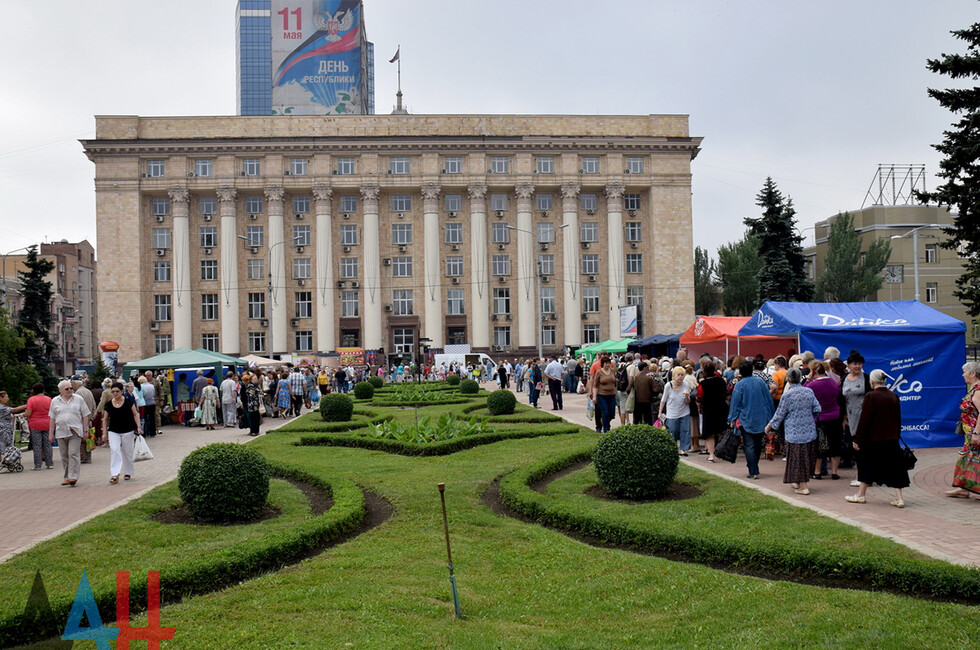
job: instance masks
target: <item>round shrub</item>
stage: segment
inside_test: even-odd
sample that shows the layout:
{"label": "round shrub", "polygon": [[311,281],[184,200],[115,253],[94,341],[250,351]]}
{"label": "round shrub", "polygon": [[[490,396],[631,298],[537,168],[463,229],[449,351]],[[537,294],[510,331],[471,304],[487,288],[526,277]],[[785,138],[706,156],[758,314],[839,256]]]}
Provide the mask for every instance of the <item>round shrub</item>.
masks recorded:
{"label": "round shrub", "polygon": [[644,424],[620,426],[600,440],[593,453],[596,474],[601,485],[610,493],[620,498],[633,499],[655,498],[663,496],[674,480],[679,462],[677,444],[665,429]]}
{"label": "round shrub", "polygon": [[248,446],[234,443],[213,443],[195,450],[185,457],[180,466],[178,477],[178,488],[186,508],[198,520],[209,522],[234,522],[247,521],[258,516],[265,505],[269,493],[270,473],[266,460],[260,453]]}
{"label": "round shrub", "polygon": [[510,390],[498,390],[491,393],[487,399],[487,408],[491,416],[513,414],[517,403],[515,395]]}
{"label": "round shrub", "polygon": [[459,392],[462,394],[477,394],[479,391],[479,385],[477,381],[471,379],[462,380],[459,384]]}
{"label": "round shrub", "polygon": [[327,395],[321,396],[319,408],[322,419],[329,422],[342,422],[351,420],[354,406],[353,401],[348,395],[340,393],[332,393]]}
{"label": "round shrub", "polygon": [[461,380],[459,375],[455,374],[456,373],[452,373],[447,376],[446,381],[449,386],[458,386]]}
{"label": "round shrub", "polygon": [[376,389],[381,388],[384,384],[384,378],[377,376],[369,377],[367,381]]}
{"label": "round shrub", "polygon": [[375,387],[370,382],[364,381],[366,382],[360,382],[355,385],[353,392],[355,397],[359,399],[369,399],[373,398]]}

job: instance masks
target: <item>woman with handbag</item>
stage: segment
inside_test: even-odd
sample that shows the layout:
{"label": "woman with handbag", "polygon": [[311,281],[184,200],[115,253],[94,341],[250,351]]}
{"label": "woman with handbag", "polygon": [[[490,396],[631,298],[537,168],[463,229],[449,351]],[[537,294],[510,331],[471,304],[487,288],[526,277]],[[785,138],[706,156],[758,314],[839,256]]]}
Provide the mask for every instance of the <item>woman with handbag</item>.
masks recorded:
{"label": "woman with handbag", "polygon": [[795,366],[787,370],[785,379],[786,385],[774,415],[764,429],[767,434],[783,425],[786,443],[786,466],[783,483],[792,485],[795,493],[801,495],[809,495],[808,481],[816,461],[817,447],[817,435],[815,418],[821,411],[821,406],[812,390],[801,385],[803,372]]}
{"label": "woman with handbag", "polygon": [[220,402],[220,394],[217,387],[213,385],[213,380],[207,377],[206,384],[202,390],[199,399],[198,406],[201,410],[201,424],[208,430],[214,430],[215,426],[218,422],[217,410]]}
{"label": "woman with handbag", "polygon": [[843,433],[840,412],[841,388],[837,381],[828,376],[829,365],[824,361],[814,360],[809,363],[810,373],[805,385],[812,390],[821,406],[821,412],[817,419],[818,437],[818,455],[812,474],[814,480],[821,480],[820,467],[821,459],[829,459],[832,480],[839,480],[838,469],[840,461],[840,451]]}
{"label": "woman with handbag", "polygon": [[709,462],[714,462],[715,447],[718,436],[725,432],[727,427],[729,409],[728,400],[728,385],[725,379],[717,373],[714,362],[709,360],[701,364],[705,376],[697,387],[697,398],[698,408],[701,415],[701,439],[705,441],[707,451],[698,453],[707,454]]}
{"label": "woman with handbag", "polygon": [[248,382],[244,387],[243,405],[246,412],[250,430],[249,435],[254,436],[259,435],[259,429],[261,422],[261,417],[260,410],[262,402],[262,393],[258,375],[253,374],[249,378]]}
{"label": "woman with handbag", "polygon": [[590,396],[595,404],[596,432],[605,433],[610,431],[612,421],[616,413],[617,405],[617,382],[616,371],[613,367],[611,357],[603,355],[600,359],[600,365],[592,380]]}
{"label": "woman with handbag", "polygon": [[858,470],[859,490],[857,494],[844,496],[847,502],[865,504],[868,485],[879,483],[895,489],[897,498],[889,503],[898,508],[904,508],[902,489],[910,484],[905,458],[900,445],[901,409],[899,398],[885,386],[886,378],[884,371],[877,369],[870,373],[871,392],[866,395],[863,403],[861,416],[853,446],[858,453]]}
{"label": "woman with handbag", "polygon": [[681,456],[688,456],[687,450],[690,446],[690,389],[685,381],[686,370],[679,366],[672,369],[671,380],[665,387],[658,412],[658,419],[662,421],[665,427],[679,445],[678,449]]}
{"label": "woman with handbag", "polygon": [[124,473],[124,480],[130,480],[133,472],[133,454],[136,435],[143,435],[139,414],[136,405],[124,396],[122,383],[116,381],[109,389],[111,397],[104,407],[104,416],[102,420],[102,443],[109,442],[110,454],[110,484],[118,484],[120,473]]}
{"label": "woman with handbag", "polygon": [[969,498],[971,494],[980,495],[980,437],[978,419],[980,412],[980,362],[967,362],[963,367],[963,378],[970,388],[960,405],[960,429],[965,437],[964,446],[954,469],[953,489],[946,492],[947,496],[957,498]]}

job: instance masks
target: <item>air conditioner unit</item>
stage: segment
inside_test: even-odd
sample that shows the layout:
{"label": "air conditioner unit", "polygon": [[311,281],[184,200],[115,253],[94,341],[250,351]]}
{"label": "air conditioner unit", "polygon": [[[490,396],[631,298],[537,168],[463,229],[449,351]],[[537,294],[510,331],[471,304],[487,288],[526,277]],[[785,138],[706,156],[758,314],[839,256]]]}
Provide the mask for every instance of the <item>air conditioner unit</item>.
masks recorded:
{"label": "air conditioner unit", "polygon": [[252,220],[257,220],[258,216],[257,214],[249,214],[248,217]]}
{"label": "air conditioner unit", "polygon": [[505,317],[505,319],[509,321],[512,320],[512,316],[511,314],[507,314]]}
{"label": "air conditioner unit", "polygon": [[196,173],[192,172],[189,172],[188,175],[188,177],[196,177]]}
{"label": "air conditioner unit", "polygon": [[353,281],[351,284],[352,288],[359,288],[360,286],[358,281]]}
{"label": "air conditioner unit", "polygon": [[503,210],[497,210],[496,212],[496,216],[499,217],[503,217],[505,213],[504,212]]}
{"label": "air conditioner unit", "polygon": [[204,248],[203,250],[203,254],[206,255],[211,255],[212,253],[212,248]]}
{"label": "air conditioner unit", "polygon": [[303,246],[296,246],[296,252],[298,253],[302,253],[305,251],[305,247]]}
{"label": "air conditioner unit", "polygon": [[347,245],[346,245],[342,247],[343,252],[347,253],[351,252],[351,246]]}
{"label": "air conditioner unit", "polygon": [[504,250],[506,249],[506,245],[503,243],[499,243],[497,246],[498,250]]}
{"label": "air conditioner unit", "polygon": [[398,212],[396,216],[400,219],[404,218],[404,213],[402,212]]}
{"label": "air conditioner unit", "polygon": [[260,326],[263,327],[268,327],[269,323],[270,322],[266,319],[262,319],[261,321],[260,319]]}
{"label": "air conditioner unit", "polygon": [[158,222],[163,222],[164,220],[164,216],[162,215],[155,215],[155,220]]}
{"label": "air conditioner unit", "polygon": [[259,248],[254,246],[250,248],[250,252],[253,254],[257,254],[259,252]]}
{"label": "air conditioner unit", "polygon": [[306,284],[306,280],[304,279],[299,279],[297,282],[298,286],[305,286]]}
{"label": "air conditioner unit", "polygon": [[587,320],[589,315],[588,313],[582,313],[582,320]]}
{"label": "air conditioner unit", "polygon": [[459,284],[460,282],[460,278],[458,277],[452,277],[451,279],[451,283],[454,284]]}
{"label": "air conditioner unit", "polygon": [[203,220],[206,221],[211,221],[213,215],[209,213],[206,213],[202,215]]}
{"label": "air conditioner unit", "polygon": [[391,260],[390,258],[384,258],[383,261],[383,265],[386,266],[391,266],[392,261]]}
{"label": "air conditioner unit", "polygon": [[141,173],[140,177],[142,178],[146,178],[148,177],[146,173]]}
{"label": "air conditioner unit", "polygon": [[639,247],[639,243],[637,242],[631,242],[630,245],[631,248],[635,249]]}
{"label": "air conditioner unit", "polygon": [[492,314],[491,319],[494,321],[498,320],[498,315],[496,314]]}
{"label": "air conditioner unit", "polygon": [[447,172],[447,170],[446,169],[442,169],[441,172],[442,174],[446,174]]}
{"label": "air conditioner unit", "polygon": [[636,210],[632,209],[630,210],[629,211],[629,216],[636,216]]}
{"label": "air conditioner unit", "polygon": [[291,171],[288,170],[284,172],[284,175],[291,175]]}
{"label": "air conditioner unit", "polygon": [[459,245],[457,244],[453,244],[449,247],[453,251],[458,251],[459,249]]}
{"label": "air conditioner unit", "polygon": [[385,312],[392,312],[393,310],[393,305],[389,304],[386,304],[384,308]]}
{"label": "air conditioner unit", "polygon": [[584,174],[584,168],[577,171],[579,172],[577,173]]}
{"label": "air conditioner unit", "polygon": [[295,219],[300,220],[304,219],[304,215],[301,213],[296,213],[295,215]]}
{"label": "air conditioner unit", "polygon": [[594,282],[597,280],[597,276],[595,275],[589,275],[588,277],[588,281],[590,282]]}
{"label": "air conditioner unit", "polygon": [[159,256],[164,256],[166,253],[166,249],[157,249],[156,251],[156,255]]}
{"label": "air conditioner unit", "polygon": [[159,329],[159,323],[156,321],[150,321],[149,325],[149,329],[152,331],[158,331]]}
{"label": "air conditioner unit", "polygon": [[407,251],[407,246],[405,245],[399,245],[398,249],[400,252],[404,252]]}
{"label": "air conditioner unit", "polygon": [[297,319],[291,319],[290,322],[290,326],[293,327],[298,327],[299,325],[299,320]]}
{"label": "air conditioner unit", "polygon": [[580,246],[584,249],[589,249],[591,245],[590,242],[582,242]]}
{"label": "air conditioner unit", "polygon": [[544,283],[546,283],[550,282],[550,276],[544,275],[541,276],[541,281]]}
{"label": "air conditioner unit", "polygon": [[586,210],[586,211],[588,215],[594,215],[595,213],[595,209],[590,209],[592,208]]}
{"label": "air conditioner unit", "polygon": [[492,174],[494,173],[492,168],[490,170],[489,168],[487,172],[488,174]]}
{"label": "air conditioner unit", "polygon": [[550,317],[552,321],[553,320],[557,320],[557,314],[555,313],[551,313]]}
{"label": "air conditioner unit", "polygon": [[507,280],[506,276],[499,276],[498,279],[500,283],[505,283]]}
{"label": "air conditioner unit", "polygon": [[624,174],[629,174],[631,173],[629,169],[625,169],[624,172]]}
{"label": "air conditioner unit", "polygon": [[449,211],[448,214],[448,216],[452,218],[457,216],[457,212],[455,211]]}
{"label": "air conditioner unit", "polygon": [[350,219],[350,216],[352,216],[348,213],[343,213],[343,219]]}
{"label": "air conditioner unit", "polygon": [[332,170],[332,175],[338,175],[339,173],[339,171],[335,169],[336,170]]}
{"label": "air conditioner unit", "polygon": [[337,283],[337,287],[341,289],[345,288],[346,286],[346,282],[342,281],[338,281]]}
{"label": "air conditioner unit", "polygon": [[547,243],[540,243],[540,249],[543,250],[548,250],[549,248],[549,244]]}
{"label": "air conditioner unit", "polygon": [[496,345],[492,347],[494,351],[500,352],[504,350],[503,346]]}
{"label": "air conditioner unit", "polygon": [[541,211],[541,213],[540,213],[542,217],[547,217],[548,215],[548,211]]}

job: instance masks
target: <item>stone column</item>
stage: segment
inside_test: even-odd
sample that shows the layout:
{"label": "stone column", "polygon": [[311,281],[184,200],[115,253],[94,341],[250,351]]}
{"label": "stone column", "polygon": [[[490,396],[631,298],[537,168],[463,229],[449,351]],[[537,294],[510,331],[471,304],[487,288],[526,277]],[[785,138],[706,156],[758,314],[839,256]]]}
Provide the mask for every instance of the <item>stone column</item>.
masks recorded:
{"label": "stone column", "polygon": [[490,320],[490,297],[487,240],[486,198],[488,189],[486,185],[469,185],[468,190],[470,205],[470,233],[471,249],[470,272],[470,306],[469,310],[471,326],[468,337],[473,348],[488,349],[491,344],[489,324]]}
{"label": "stone column", "polygon": [[577,209],[580,185],[576,183],[565,183],[559,188],[562,200],[563,227],[562,276],[560,295],[562,306],[563,344],[576,349],[582,342],[581,300],[580,295],[579,240],[580,232]]}
{"label": "stone column", "polygon": [[364,261],[362,288],[364,297],[362,316],[365,350],[377,350],[383,346],[383,306],[386,297],[382,295],[381,279],[379,203],[380,187],[376,185],[365,185],[360,188],[362,199],[363,221],[363,239]]}
{"label": "stone column", "polygon": [[538,331],[540,324],[535,302],[536,298],[537,255],[536,236],[532,219],[532,202],[535,188],[530,183],[521,183],[515,187],[515,195],[517,199],[517,231],[513,232],[517,238],[517,263],[513,270],[517,281],[517,293],[516,297],[517,310],[518,346],[524,348],[536,348]]}
{"label": "stone column", "polygon": [[332,351],[336,349],[337,333],[335,312],[336,286],[336,274],[333,264],[332,245],[333,239],[331,202],[333,189],[325,183],[316,183],[311,187],[315,202],[316,225],[316,271],[314,284],[316,332],[315,348],[320,351]]}
{"label": "stone column", "polygon": [[173,285],[172,310],[173,326],[173,343],[175,348],[193,349],[192,334],[193,312],[191,284],[189,217],[189,193],[186,187],[174,186],[168,190],[173,218],[173,267],[172,271]]}
{"label": "stone column", "polygon": [[219,239],[220,245],[220,260],[219,275],[221,292],[219,296],[221,329],[220,348],[223,353],[236,356],[241,352],[239,298],[240,287],[238,265],[238,254],[239,244],[236,222],[236,204],[237,190],[231,187],[219,187],[216,191],[219,201],[220,229]]}
{"label": "stone column", "polygon": [[608,317],[609,329],[606,337],[618,341],[620,332],[619,307],[626,304],[624,257],[623,195],[625,188],[621,182],[610,182],[605,189],[607,201],[607,277],[604,283],[607,288]]}
{"label": "stone column", "polygon": [[431,348],[443,349],[445,345],[445,325],[443,311],[443,300],[441,288],[441,270],[443,262],[440,251],[439,198],[441,187],[434,183],[428,183],[421,188],[423,199],[423,232],[424,278],[423,289],[424,311],[424,336],[431,339]]}
{"label": "stone column", "polygon": [[286,281],[284,231],[283,206],[284,188],[280,186],[271,186],[264,189],[267,204],[268,220],[269,288],[269,301],[270,311],[269,316],[270,326],[269,331],[271,340],[270,355],[281,354],[288,351],[287,334],[287,312],[288,296]]}

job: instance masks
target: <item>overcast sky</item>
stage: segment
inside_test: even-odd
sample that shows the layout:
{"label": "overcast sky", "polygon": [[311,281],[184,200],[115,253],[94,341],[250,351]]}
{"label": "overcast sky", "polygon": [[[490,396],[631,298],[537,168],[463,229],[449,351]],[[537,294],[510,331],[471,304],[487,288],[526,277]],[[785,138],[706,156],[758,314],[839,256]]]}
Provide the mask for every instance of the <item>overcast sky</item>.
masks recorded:
{"label": "overcast sky", "polygon": [[[712,250],[743,235],[742,218],[759,215],[754,199],[768,174],[794,200],[801,229],[844,210],[860,208],[879,164],[926,164],[928,189],[935,188],[939,157],[931,147],[955,118],[926,95],[927,86],[948,86],[948,80],[925,70],[925,59],[966,49],[948,33],[978,21],[980,5],[974,0],[828,0],[806,3],[777,0],[610,0],[602,3],[571,0],[365,0],[366,31],[376,47],[376,106],[379,113],[390,112],[395,92],[395,65],[386,63],[400,43],[404,99],[412,113],[689,114],[692,135],[705,138],[693,168],[694,243]],[[0,34],[0,243],[0,254],[38,241],[96,239],[93,169],[77,139],[94,137],[95,114],[178,115],[231,115],[236,112],[234,0],[4,0]]]}

